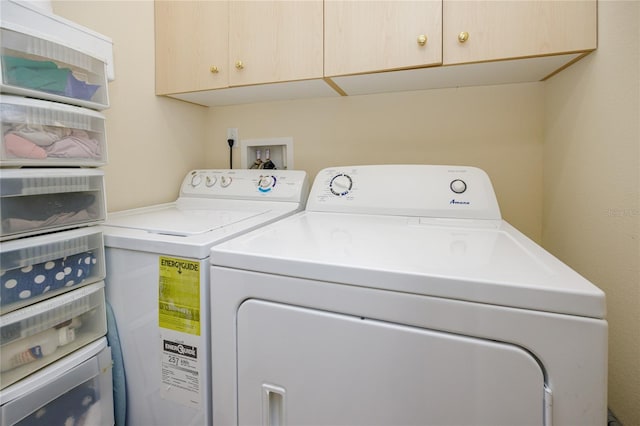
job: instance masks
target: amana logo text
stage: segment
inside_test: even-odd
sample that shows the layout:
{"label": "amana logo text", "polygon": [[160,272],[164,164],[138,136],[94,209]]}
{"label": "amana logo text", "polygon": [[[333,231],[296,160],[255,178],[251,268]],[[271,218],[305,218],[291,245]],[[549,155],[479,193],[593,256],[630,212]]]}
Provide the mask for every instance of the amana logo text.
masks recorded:
{"label": "amana logo text", "polygon": [[470,202],[468,201],[460,201],[453,199],[450,202],[450,204],[455,205],[470,205]]}

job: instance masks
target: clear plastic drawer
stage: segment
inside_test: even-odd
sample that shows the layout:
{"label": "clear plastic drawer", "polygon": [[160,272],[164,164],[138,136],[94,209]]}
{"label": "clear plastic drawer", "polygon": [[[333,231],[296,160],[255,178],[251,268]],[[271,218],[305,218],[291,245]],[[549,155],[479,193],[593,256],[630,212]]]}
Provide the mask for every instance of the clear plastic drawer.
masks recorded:
{"label": "clear plastic drawer", "polygon": [[105,278],[105,264],[103,234],[94,227],[84,228],[7,241],[0,246],[0,314],[4,314],[31,304],[53,297],[81,286],[100,281]]}
{"label": "clear plastic drawer", "polygon": [[106,217],[106,207],[104,181],[104,172],[96,169],[0,169],[0,240],[4,240],[57,230],[66,229],[103,222]]}
{"label": "clear plastic drawer", "polygon": [[105,117],[100,113],[84,108],[58,103],[22,97],[2,95],[0,99],[0,116],[2,127],[2,136],[0,154],[0,166],[81,166],[96,167],[106,164],[107,160],[105,125]]}
{"label": "clear plastic drawer", "polygon": [[7,426],[20,425],[41,426],[58,425],[114,425],[114,419],[111,351],[104,337],[82,348],[25,379],[0,392],[0,398],[2,402],[0,420],[2,424]]}
{"label": "clear plastic drawer", "polygon": [[73,104],[99,110],[108,108],[109,104],[105,62],[87,54],[48,40],[9,29],[0,29],[2,73],[1,86],[3,92]]}
{"label": "clear plastic drawer", "polygon": [[22,379],[106,334],[106,314],[103,282],[98,282],[4,315],[0,316],[0,390]]}

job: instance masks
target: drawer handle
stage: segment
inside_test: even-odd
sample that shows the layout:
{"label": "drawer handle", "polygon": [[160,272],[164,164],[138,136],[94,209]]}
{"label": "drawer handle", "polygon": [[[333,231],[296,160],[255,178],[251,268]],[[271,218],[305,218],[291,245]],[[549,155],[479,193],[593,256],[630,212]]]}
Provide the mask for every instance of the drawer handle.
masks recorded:
{"label": "drawer handle", "polygon": [[427,36],[423,34],[422,34],[418,36],[417,41],[418,45],[423,46],[425,46],[427,42]]}
{"label": "drawer handle", "polygon": [[469,38],[469,33],[464,31],[458,34],[458,39],[459,43],[465,43]]}

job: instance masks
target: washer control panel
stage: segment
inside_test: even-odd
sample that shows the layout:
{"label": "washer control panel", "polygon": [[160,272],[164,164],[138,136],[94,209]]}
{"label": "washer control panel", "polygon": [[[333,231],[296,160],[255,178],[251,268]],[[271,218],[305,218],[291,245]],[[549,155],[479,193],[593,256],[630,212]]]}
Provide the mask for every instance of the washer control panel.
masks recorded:
{"label": "washer control panel", "polygon": [[298,201],[306,199],[309,186],[306,172],[290,170],[220,169],[211,169],[209,170],[193,170],[186,175],[183,181],[180,192],[180,197],[259,199],[267,197],[276,201]]}
{"label": "washer control panel", "polygon": [[398,215],[447,218],[492,219],[501,219],[500,211],[490,179],[484,171],[475,167],[428,165],[377,165],[327,168],[319,172],[314,182],[306,210]]}

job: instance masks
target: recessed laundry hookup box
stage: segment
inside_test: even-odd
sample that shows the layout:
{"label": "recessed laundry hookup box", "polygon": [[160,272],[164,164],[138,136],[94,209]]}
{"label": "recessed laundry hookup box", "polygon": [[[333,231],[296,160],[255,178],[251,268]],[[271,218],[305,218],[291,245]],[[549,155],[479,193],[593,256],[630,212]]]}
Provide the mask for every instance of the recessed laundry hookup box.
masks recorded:
{"label": "recessed laundry hookup box", "polygon": [[0,87],[3,93],[9,93],[45,99],[82,106],[93,109],[101,110],[109,107],[106,68],[105,62],[88,54],[49,40],[3,27],[0,31],[1,48],[0,49],[2,68]]}
{"label": "recessed laundry hookup box", "polygon": [[0,392],[0,423],[7,426],[70,425],[114,425],[114,419],[111,350],[104,337],[91,343],[23,380],[7,388]]}
{"label": "recessed laundry hookup box", "polygon": [[5,240],[52,231],[67,229],[104,222],[106,216],[106,207],[104,177],[104,172],[96,169],[73,169],[69,168],[51,169],[0,169],[0,240]]}
{"label": "recessed laundry hookup box", "polygon": [[4,315],[0,316],[0,390],[28,376],[44,367],[105,335],[107,330],[104,288],[104,282],[98,282]]}
{"label": "recessed laundry hookup box", "polygon": [[2,129],[0,156],[0,166],[75,166],[96,167],[105,165],[107,160],[105,116],[101,113],[88,109],[60,103],[9,95],[0,95],[0,117]]}
{"label": "recessed laundry hookup box", "polygon": [[105,264],[103,234],[94,227],[77,229],[27,238],[17,239],[5,242],[0,247],[0,314],[4,314],[23,307],[58,295],[79,287],[103,280],[105,276]]}

